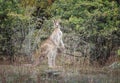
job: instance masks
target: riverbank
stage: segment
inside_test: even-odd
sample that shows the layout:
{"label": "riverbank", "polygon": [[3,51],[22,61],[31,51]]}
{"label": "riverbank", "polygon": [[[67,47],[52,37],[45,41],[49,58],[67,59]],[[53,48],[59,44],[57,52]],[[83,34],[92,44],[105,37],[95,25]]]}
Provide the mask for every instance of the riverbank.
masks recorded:
{"label": "riverbank", "polygon": [[51,72],[51,73],[45,72],[52,69],[47,68],[47,66],[45,65],[43,65],[35,67],[31,67],[30,63],[25,65],[16,66],[12,65],[0,65],[0,83],[19,83],[17,82],[22,83],[42,83],[40,82],[45,83],[119,83],[120,79],[120,70],[105,70],[102,68],[94,68],[84,69],[74,70],[74,69],[72,66],[69,70],[67,69],[62,68],[60,69],[56,69]]}

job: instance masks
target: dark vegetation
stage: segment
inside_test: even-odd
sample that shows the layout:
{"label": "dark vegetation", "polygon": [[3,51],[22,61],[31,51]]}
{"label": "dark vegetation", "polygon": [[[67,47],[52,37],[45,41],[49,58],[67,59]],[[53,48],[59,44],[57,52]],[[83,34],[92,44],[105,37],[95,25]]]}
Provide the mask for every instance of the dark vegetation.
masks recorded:
{"label": "dark vegetation", "polygon": [[[119,58],[120,56],[120,5],[119,7],[120,1],[118,0],[0,0],[0,56],[7,56],[5,55],[12,57],[22,55],[32,55],[34,51],[38,48],[39,48],[39,43],[40,43],[48,37],[52,30],[52,19],[61,18],[62,22],[61,21],[62,30],[64,34],[64,40],[67,52],[78,56],[81,54],[86,57],[89,57],[90,63],[98,62],[100,65],[104,65],[109,58],[111,56]],[[76,52],[77,54],[74,53]]]}

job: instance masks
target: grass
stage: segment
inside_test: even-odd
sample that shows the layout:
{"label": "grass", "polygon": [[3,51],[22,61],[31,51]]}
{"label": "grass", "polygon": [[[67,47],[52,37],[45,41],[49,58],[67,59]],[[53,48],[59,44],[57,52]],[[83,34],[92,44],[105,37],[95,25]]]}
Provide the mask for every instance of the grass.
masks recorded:
{"label": "grass", "polygon": [[[116,81],[119,80],[120,71],[118,70],[111,70],[107,68],[104,67],[92,66],[89,65],[89,61],[87,60],[86,59],[84,63],[84,58],[79,59],[81,60],[76,61],[75,58],[65,57],[61,56],[57,58],[56,63],[63,67],[63,68],[56,69],[62,72],[58,75],[50,75],[44,71],[49,69],[47,65],[47,60],[43,61],[40,66],[32,67],[32,65],[27,63],[24,64],[24,60],[22,64],[20,63],[19,65],[18,62],[14,65],[10,64],[5,64],[3,65],[2,61],[0,67],[0,83],[90,83],[89,80],[94,80],[95,82],[97,78],[102,80],[103,82],[104,83],[106,80],[106,83],[117,83],[119,82],[113,82],[115,81],[110,82],[107,76],[113,76],[112,78],[114,78],[115,77],[119,79],[115,79]],[[99,77],[95,78],[95,75]],[[91,75],[91,77],[87,77]],[[100,75],[104,75],[102,76],[98,76]],[[109,78],[111,79],[111,77]],[[93,81],[92,83],[94,83]],[[95,83],[97,83],[96,81]],[[105,78],[105,81],[104,80]],[[104,76],[105,75],[105,77]]]}

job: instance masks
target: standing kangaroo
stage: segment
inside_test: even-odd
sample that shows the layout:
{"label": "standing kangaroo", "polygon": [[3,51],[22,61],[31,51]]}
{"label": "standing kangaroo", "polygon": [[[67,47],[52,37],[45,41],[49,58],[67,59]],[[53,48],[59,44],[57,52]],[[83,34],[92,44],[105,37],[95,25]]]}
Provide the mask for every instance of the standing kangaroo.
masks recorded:
{"label": "standing kangaroo", "polygon": [[40,47],[40,51],[37,53],[36,54],[40,57],[38,58],[37,59],[34,65],[38,65],[39,64],[39,60],[40,61],[45,57],[47,56],[48,60],[48,65],[51,69],[52,68],[56,67],[55,61],[57,53],[58,53],[58,50],[62,52],[65,48],[64,45],[62,38],[63,34],[60,28],[61,28],[60,23],[59,25],[59,20],[54,20],[53,22],[54,26],[54,30],[50,36],[46,41],[42,43]]}

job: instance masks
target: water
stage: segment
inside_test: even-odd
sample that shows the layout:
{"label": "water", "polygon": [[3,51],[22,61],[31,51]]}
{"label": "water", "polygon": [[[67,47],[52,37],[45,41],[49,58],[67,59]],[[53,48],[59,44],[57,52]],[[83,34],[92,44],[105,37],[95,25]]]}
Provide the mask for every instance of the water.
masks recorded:
{"label": "water", "polygon": [[[54,71],[54,70],[49,72],[48,69],[45,68],[45,69],[33,68],[25,66],[6,66],[2,65],[4,66],[0,66],[0,83],[120,83],[120,75],[118,70],[117,73],[99,73],[101,72],[94,73],[96,72],[92,73],[93,72],[89,73],[84,73],[73,71],[64,70],[60,71],[62,70]],[[42,68],[44,67],[39,67]]]}
{"label": "water", "polygon": [[53,76],[52,78],[48,77],[49,78],[44,78],[44,80],[40,80],[44,83],[47,83],[45,82],[50,83],[120,83],[120,77],[119,76],[115,76],[103,74],[80,74],[76,73],[78,74],[73,73],[70,73],[66,75],[65,73],[65,76],[61,77],[57,76],[59,77],[55,77]]}
{"label": "water", "polygon": [[116,76],[115,77],[103,74],[80,74],[80,75],[68,77],[68,79],[64,82],[67,83],[119,83],[120,82],[120,78]]}

